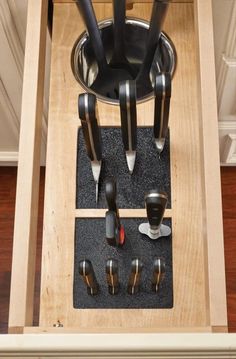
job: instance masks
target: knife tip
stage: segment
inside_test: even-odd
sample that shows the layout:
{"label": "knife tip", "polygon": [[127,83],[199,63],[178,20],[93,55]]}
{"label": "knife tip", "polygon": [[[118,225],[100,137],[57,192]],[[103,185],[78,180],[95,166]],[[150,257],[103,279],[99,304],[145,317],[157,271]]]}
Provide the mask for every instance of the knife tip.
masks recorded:
{"label": "knife tip", "polygon": [[129,173],[132,175],[134,169],[136,156],[136,151],[127,151],[126,154],[126,159],[128,167]]}
{"label": "knife tip", "polygon": [[165,139],[161,138],[163,139],[155,139],[155,143],[157,150],[159,154],[159,158],[160,158],[160,154],[162,153],[165,143]]}

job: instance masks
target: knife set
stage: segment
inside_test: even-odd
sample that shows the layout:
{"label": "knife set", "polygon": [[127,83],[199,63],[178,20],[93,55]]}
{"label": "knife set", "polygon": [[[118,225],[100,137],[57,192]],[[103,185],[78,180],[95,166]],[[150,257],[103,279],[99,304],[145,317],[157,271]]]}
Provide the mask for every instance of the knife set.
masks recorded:
{"label": "knife set", "polygon": [[[82,277],[85,284],[87,288],[87,294],[93,296],[99,294],[99,285],[91,261],[87,260],[81,260],[79,263],[79,273]],[[109,295],[115,295],[119,294],[120,286],[118,268],[118,261],[114,259],[108,259],[105,268],[108,291]],[[131,263],[131,269],[130,274],[128,280],[127,289],[127,293],[131,295],[137,294],[140,290],[141,276],[143,268],[143,262],[138,258],[134,258]],[[151,281],[151,290],[156,293],[159,291],[159,288],[165,274],[165,261],[161,258],[155,258],[153,264],[153,271]]]}
{"label": "knife set", "polygon": [[[81,123],[85,142],[88,156],[91,161],[91,165],[94,181],[96,185],[96,204],[98,201],[99,177],[100,177],[102,161],[102,144],[98,116],[96,95],[89,93],[79,94],[78,103],[78,111]],[[136,82],[132,80],[127,81],[122,81],[119,86],[120,113],[121,121],[122,140],[126,156],[126,160],[130,174],[132,174],[134,169],[136,156],[137,142],[137,121],[136,98]],[[156,76],[155,87],[155,97],[154,120],[153,132],[156,146],[159,156],[163,150],[168,130],[169,114],[171,91],[171,77],[169,73],[162,73]]]}
{"label": "knife set", "polygon": [[[78,102],[78,111],[87,153],[91,163],[91,167],[96,189],[96,203],[98,203],[99,193],[99,181],[103,159],[102,138],[97,106],[97,96],[118,101],[120,109],[121,129],[122,141],[126,159],[128,173],[132,175],[135,167],[137,148],[137,100],[143,99],[154,92],[154,116],[152,137],[149,141],[153,143],[160,160],[160,155],[163,150],[168,132],[172,77],[172,72],[159,66],[154,77],[151,70],[155,54],[159,53],[159,62],[165,63],[165,52],[161,52],[161,30],[169,4],[169,0],[153,0],[153,5],[149,28],[146,39],[146,49],[142,63],[133,63],[126,55],[126,21],[125,17],[126,7],[126,0],[113,0],[113,10],[114,14],[113,27],[113,36],[114,46],[108,57],[104,47],[102,34],[98,26],[91,0],[78,0],[76,3],[86,26],[90,43],[90,48],[94,55],[97,66],[96,76],[90,82],[88,92],[79,95]],[[161,237],[168,237],[171,233],[170,227],[162,223],[167,204],[168,194],[155,190],[148,190],[144,198],[148,222],[140,224],[136,227],[126,231],[121,221],[116,199],[117,195],[116,179],[110,177],[105,179],[105,196],[108,208],[105,214],[105,223],[104,234],[107,244],[121,254],[121,252],[132,258],[129,251],[125,254],[130,235],[134,238],[141,234],[142,239],[154,241]],[[99,294],[99,284],[88,253],[79,263],[79,272],[87,288],[87,293],[92,296]],[[139,292],[142,271],[144,266],[141,252],[131,260],[131,269],[128,281],[126,293],[133,295]],[[108,291],[109,295],[117,295],[120,290],[120,284],[117,258],[107,259],[105,268]],[[165,261],[156,255],[152,267],[151,287],[153,292],[158,292],[160,284],[164,276],[165,270]],[[122,270],[127,272],[127,262],[124,268],[122,263]],[[101,270],[101,261],[105,258],[100,258],[100,272]],[[147,259],[150,264],[150,252]],[[145,162],[143,170],[145,171]]]}

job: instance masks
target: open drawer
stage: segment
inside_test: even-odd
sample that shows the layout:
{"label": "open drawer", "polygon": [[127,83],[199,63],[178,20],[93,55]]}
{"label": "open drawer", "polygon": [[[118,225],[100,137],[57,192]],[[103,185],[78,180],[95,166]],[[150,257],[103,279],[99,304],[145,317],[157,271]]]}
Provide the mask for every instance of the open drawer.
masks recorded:
{"label": "open drawer", "polygon": [[[10,308],[9,329],[11,333],[110,333],[217,332],[227,332],[227,321],[223,236],[217,116],[211,0],[173,1],[168,13],[164,29],[175,45],[178,57],[178,65],[174,76],[170,120],[170,134],[171,207],[165,215],[172,219],[173,240],[172,244],[173,260],[173,309],[74,309],[73,304],[74,260],[74,231],[76,218],[99,218],[105,215],[104,209],[76,209],[76,153],[78,125],[77,100],[78,94],[84,91],[73,77],[70,61],[71,50],[78,37],[84,30],[84,25],[73,1],[54,0],[48,131],[43,242],[41,272],[40,319],[38,328],[33,326],[34,275],[36,239],[41,121],[42,112],[47,6],[47,0],[29,1],[24,82],[16,209]],[[98,101],[101,124],[105,126],[119,126],[119,107]],[[138,104],[138,126],[153,126],[153,99]],[[128,16],[149,19],[151,8],[151,1],[134,1],[134,6],[128,12]],[[95,9],[99,19],[112,17],[112,5],[107,1],[94,1]],[[145,217],[145,209],[121,209],[121,218]]]}

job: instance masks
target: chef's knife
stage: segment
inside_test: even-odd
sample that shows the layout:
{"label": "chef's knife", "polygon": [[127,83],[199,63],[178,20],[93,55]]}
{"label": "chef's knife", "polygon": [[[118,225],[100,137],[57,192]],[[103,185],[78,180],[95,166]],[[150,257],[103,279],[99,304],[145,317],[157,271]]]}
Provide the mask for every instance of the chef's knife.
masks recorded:
{"label": "chef's knife", "polygon": [[159,155],[163,150],[167,134],[169,118],[170,101],[171,95],[171,77],[170,73],[161,73],[156,76],[154,89],[155,97],[154,123],[154,132],[155,142]]}
{"label": "chef's knife", "polygon": [[94,180],[96,184],[96,203],[98,200],[98,188],[102,162],[102,151],[101,138],[98,121],[96,95],[88,93],[85,93],[80,95],[79,94],[78,105],[79,116],[81,120],[82,128],[87,150],[88,157],[90,158],[91,162],[92,171]]}
{"label": "chef's knife", "polygon": [[152,285],[152,291],[157,292],[158,292],[159,288],[159,286],[164,277],[165,273],[165,262],[163,259],[159,258],[155,258],[154,260],[153,267]]}
{"label": "chef's knife", "polygon": [[106,263],[106,275],[108,287],[108,290],[109,294],[114,295],[118,294],[120,285],[119,286],[118,269],[118,261],[114,259],[108,259]]}
{"label": "chef's knife", "polygon": [[131,271],[129,279],[128,284],[127,290],[128,294],[132,295],[137,294],[140,288],[141,275],[143,267],[143,264],[141,260],[137,258],[136,258],[132,260],[131,267]]}
{"label": "chef's knife", "polygon": [[88,260],[81,260],[79,263],[79,274],[83,277],[84,283],[85,283],[87,287],[87,291],[89,295],[94,295],[98,294],[99,288],[93,268],[92,263]]}
{"label": "chef's knife", "polygon": [[136,82],[131,80],[129,80],[120,82],[119,90],[120,112],[121,117],[121,121],[122,137],[125,150],[126,154],[126,159],[130,174],[132,174],[134,168],[136,156],[137,138],[137,122],[136,99]]}

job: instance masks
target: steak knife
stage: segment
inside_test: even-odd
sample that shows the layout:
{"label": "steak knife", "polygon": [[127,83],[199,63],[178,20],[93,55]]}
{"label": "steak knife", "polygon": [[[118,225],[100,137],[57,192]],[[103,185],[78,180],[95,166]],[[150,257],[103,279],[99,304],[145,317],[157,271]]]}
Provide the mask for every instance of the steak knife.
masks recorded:
{"label": "steak knife", "polygon": [[114,259],[108,259],[106,263],[106,274],[108,286],[108,290],[109,294],[114,295],[118,294],[120,285],[119,286],[118,269],[118,261]]}
{"label": "steak knife", "polygon": [[170,73],[161,73],[156,76],[154,89],[155,97],[154,121],[154,132],[155,142],[159,155],[163,150],[165,143],[166,135],[167,137],[169,118],[170,103],[171,93],[171,77]]}
{"label": "steak knife", "polygon": [[94,180],[96,185],[96,204],[98,200],[98,188],[102,162],[102,151],[101,136],[98,121],[96,95],[88,93],[83,94],[79,95],[78,104],[78,110],[81,121],[82,128],[86,146],[88,157],[90,158],[92,171]]}
{"label": "steak knife", "polygon": [[163,259],[159,258],[155,258],[154,260],[153,267],[152,285],[152,291],[157,292],[158,292],[159,288],[159,286],[164,277],[165,273],[165,262]]}
{"label": "steak knife", "polygon": [[143,264],[141,260],[137,258],[136,258],[132,260],[131,267],[131,271],[129,279],[128,284],[127,290],[128,294],[132,295],[137,294],[140,288],[141,275],[143,268]]}
{"label": "steak knife", "polygon": [[120,82],[119,91],[120,111],[121,119],[121,123],[122,137],[125,151],[126,155],[126,159],[128,167],[130,174],[132,174],[134,168],[136,156],[137,138],[137,121],[136,98],[136,82],[132,80],[128,80]]}
{"label": "steak knife", "polygon": [[87,291],[89,295],[97,295],[99,291],[99,286],[97,282],[95,274],[93,268],[92,263],[88,260],[81,260],[79,263],[79,273],[83,278],[83,280],[87,287]]}

